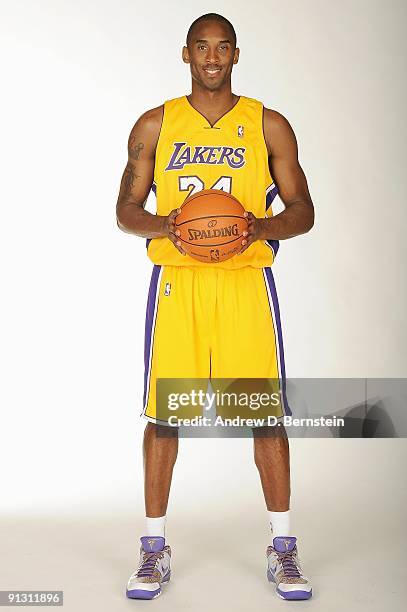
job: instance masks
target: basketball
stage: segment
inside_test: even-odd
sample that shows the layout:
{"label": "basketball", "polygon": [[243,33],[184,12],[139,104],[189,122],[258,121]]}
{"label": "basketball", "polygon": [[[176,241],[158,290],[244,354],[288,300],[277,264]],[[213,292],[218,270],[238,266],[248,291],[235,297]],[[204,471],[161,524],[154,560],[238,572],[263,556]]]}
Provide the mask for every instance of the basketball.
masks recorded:
{"label": "basketball", "polygon": [[181,207],[181,211],[175,219],[176,230],[180,231],[179,239],[185,252],[193,258],[206,263],[215,263],[227,260],[237,254],[242,248],[243,231],[247,230],[248,224],[244,214],[245,210],[241,203],[232,195],[222,190],[208,189],[198,192],[186,198]]}

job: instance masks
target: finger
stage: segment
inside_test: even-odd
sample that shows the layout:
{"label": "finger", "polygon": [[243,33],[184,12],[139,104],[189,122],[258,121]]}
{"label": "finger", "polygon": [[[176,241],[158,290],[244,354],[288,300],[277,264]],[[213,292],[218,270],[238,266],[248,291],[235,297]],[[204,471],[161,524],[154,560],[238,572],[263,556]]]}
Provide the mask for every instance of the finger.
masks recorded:
{"label": "finger", "polygon": [[171,218],[171,221],[175,221],[175,219],[180,212],[180,209],[174,209],[170,212],[169,217],[170,220]]}
{"label": "finger", "polygon": [[180,209],[174,209],[170,215],[169,222],[171,229],[174,233],[176,230],[176,218],[180,211]]}
{"label": "finger", "polygon": [[177,234],[173,232],[169,232],[169,237],[174,244],[182,244],[180,240],[179,236],[175,235]]}
{"label": "finger", "polygon": [[255,220],[254,219],[250,219],[248,222],[248,228],[250,228],[254,226],[255,222]]}
{"label": "finger", "polygon": [[181,243],[175,242],[173,243],[175,247],[182,255],[186,255],[186,253],[183,249],[181,245]]}
{"label": "finger", "polygon": [[238,254],[239,255],[243,252],[254,242],[252,236],[249,235],[247,239],[242,240],[242,247]]}
{"label": "finger", "polygon": [[181,254],[186,255],[186,253],[182,247],[182,243],[174,233],[170,233],[169,236],[170,239],[174,245]]}

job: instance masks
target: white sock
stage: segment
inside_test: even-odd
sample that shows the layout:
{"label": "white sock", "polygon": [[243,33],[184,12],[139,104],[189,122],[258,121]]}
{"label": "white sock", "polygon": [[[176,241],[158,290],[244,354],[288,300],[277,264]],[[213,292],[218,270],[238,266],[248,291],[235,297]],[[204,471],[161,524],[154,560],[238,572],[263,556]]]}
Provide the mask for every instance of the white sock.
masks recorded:
{"label": "white sock", "polygon": [[269,520],[272,534],[272,538],[277,537],[284,537],[290,535],[290,510],[280,512],[268,511],[269,516]]}
{"label": "white sock", "polygon": [[146,517],[146,536],[158,536],[165,537],[165,531],[166,515],[160,517]]}

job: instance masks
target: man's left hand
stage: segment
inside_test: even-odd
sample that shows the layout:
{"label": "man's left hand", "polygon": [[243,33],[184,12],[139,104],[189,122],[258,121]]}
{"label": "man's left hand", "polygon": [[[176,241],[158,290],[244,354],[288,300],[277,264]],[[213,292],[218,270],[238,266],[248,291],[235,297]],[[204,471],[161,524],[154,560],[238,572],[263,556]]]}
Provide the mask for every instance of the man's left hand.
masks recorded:
{"label": "man's left hand", "polygon": [[263,239],[264,227],[263,223],[266,219],[260,219],[255,217],[253,213],[249,211],[245,211],[244,215],[247,219],[248,223],[248,230],[243,232],[244,239],[242,241],[242,248],[237,255],[239,255],[245,251],[251,244],[257,240]]}

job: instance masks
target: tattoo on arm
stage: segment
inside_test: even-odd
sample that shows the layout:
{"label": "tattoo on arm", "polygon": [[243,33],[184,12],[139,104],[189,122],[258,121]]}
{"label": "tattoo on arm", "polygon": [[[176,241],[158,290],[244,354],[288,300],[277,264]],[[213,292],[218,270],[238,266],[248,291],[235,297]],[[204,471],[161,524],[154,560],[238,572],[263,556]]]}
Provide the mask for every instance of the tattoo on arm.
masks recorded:
{"label": "tattoo on arm", "polygon": [[121,183],[120,193],[119,195],[120,199],[124,199],[130,196],[133,188],[135,180],[141,176],[136,174],[132,165],[128,163],[124,171]]}
{"label": "tattoo on arm", "polygon": [[140,142],[136,143],[136,139],[135,136],[130,136],[129,141],[128,151],[131,158],[137,161],[140,157],[141,153],[144,148],[144,143]]}

